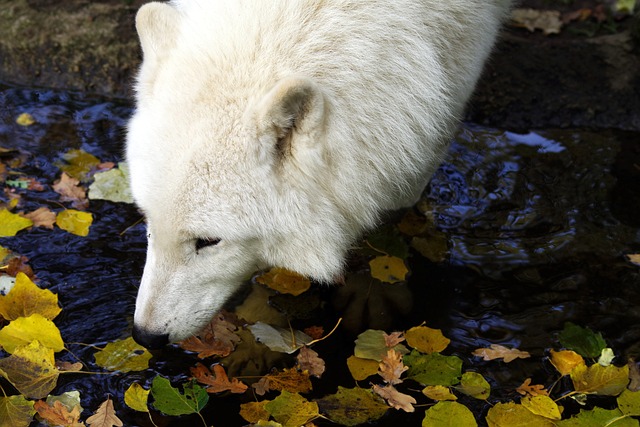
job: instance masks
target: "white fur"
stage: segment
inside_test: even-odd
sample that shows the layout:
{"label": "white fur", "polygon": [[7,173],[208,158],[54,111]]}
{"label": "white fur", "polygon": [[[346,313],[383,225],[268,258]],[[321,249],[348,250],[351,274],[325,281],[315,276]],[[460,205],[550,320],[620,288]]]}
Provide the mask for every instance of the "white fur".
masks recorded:
{"label": "white fur", "polygon": [[[136,20],[145,59],[137,80],[137,109],[129,125],[127,152],[134,198],[146,215],[149,233],[148,255],[136,306],[135,325],[149,333],[166,334],[173,341],[185,338],[203,326],[252,272],[267,265],[278,265],[326,282],[340,273],[347,250],[365,229],[375,226],[382,212],[413,204],[438,165],[492,45],[510,0],[194,0],[143,5]],[[220,244],[195,251],[197,238],[220,238]]]}

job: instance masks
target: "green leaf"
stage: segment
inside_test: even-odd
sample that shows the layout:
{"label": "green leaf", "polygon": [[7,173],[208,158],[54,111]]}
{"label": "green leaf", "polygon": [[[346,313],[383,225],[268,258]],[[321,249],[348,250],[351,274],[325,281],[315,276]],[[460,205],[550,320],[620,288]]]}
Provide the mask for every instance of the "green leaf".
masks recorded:
{"label": "green leaf", "polygon": [[566,322],[563,330],[559,335],[559,340],[561,345],[566,348],[574,351],[584,357],[597,358],[601,355],[602,350],[607,347],[606,343],[600,333],[594,333],[591,329],[578,326],[570,322]]}
{"label": "green leaf", "polygon": [[498,403],[489,409],[486,418],[487,423],[489,427],[554,427],[556,424],[551,420],[535,414],[530,411],[522,405],[511,402],[506,403]]}
{"label": "green leaf", "polygon": [[629,382],[629,366],[625,365],[619,368],[613,365],[604,367],[598,364],[595,364],[588,367],[584,365],[580,365],[573,369],[570,374],[574,387],[575,391],[582,393],[591,393],[600,395],[615,396],[621,393],[626,387]]}
{"label": "green leaf", "polygon": [[101,367],[108,370],[125,372],[136,371],[141,371],[148,368],[148,363],[152,356],[145,348],[139,345],[130,337],[129,338],[113,342],[106,345],[104,349],[95,353],[96,364]]}
{"label": "green leaf", "polygon": [[180,393],[178,389],[171,386],[169,380],[160,376],[156,376],[152,382],[151,393],[154,398],[153,406],[158,410],[167,415],[173,416],[197,413],[208,403],[209,396],[205,389],[196,384],[194,380],[182,385],[184,393]]}
{"label": "green leaf", "polygon": [[319,416],[319,409],[317,403],[308,401],[297,393],[290,393],[283,390],[279,396],[265,405],[265,408],[276,421],[286,427],[297,427],[302,426],[311,420]]}
{"label": "green leaf", "polygon": [[425,416],[422,422],[422,427],[477,427],[477,423],[471,411],[465,406],[457,402],[449,401],[441,401],[426,411]]}
{"label": "green leaf", "polygon": [[474,372],[465,372],[462,376],[460,383],[461,384],[455,388],[462,393],[477,399],[485,400],[489,397],[491,388],[490,384],[485,379],[481,374]]}
{"label": "green leaf", "polygon": [[625,389],[617,398],[617,402],[620,410],[626,415],[635,416],[640,416],[640,391],[632,391]]}
{"label": "green leaf", "polygon": [[[369,329],[359,334],[355,342],[354,356],[364,359],[371,359],[380,362],[389,349],[386,345],[384,337],[385,331]],[[392,348],[403,355],[409,352],[407,348],[401,344],[399,344]]]}
{"label": "green leaf", "polygon": [[0,237],[8,237],[15,236],[17,232],[21,230],[29,227],[33,225],[32,221],[17,214],[10,213],[6,208],[0,210]]}
{"label": "green leaf", "polygon": [[321,412],[336,424],[347,426],[354,426],[375,421],[383,416],[389,408],[384,401],[368,389],[358,388],[349,389],[339,386],[336,394],[330,395],[316,401]]}
{"label": "green leaf", "polygon": [[27,400],[23,395],[7,396],[0,397],[0,426],[5,427],[28,427],[33,419],[35,412],[34,407],[34,402]]}
{"label": "green leaf", "polygon": [[596,407],[592,410],[580,410],[579,414],[574,416],[567,420],[563,420],[556,423],[557,427],[633,427],[637,427],[640,425],[637,420],[631,418],[625,417],[623,413],[618,409],[608,410]]}
{"label": "green leaf", "polygon": [[100,199],[115,202],[134,203],[129,184],[128,171],[127,163],[121,162],[117,168],[94,174],[94,181],[89,187],[88,198],[93,200]]}
{"label": "green leaf", "polygon": [[405,365],[409,366],[407,373],[407,378],[414,380],[424,385],[434,385],[451,386],[459,383],[462,372],[462,360],[455,356],[445,356],[438,353],[434,353],[426,355],[421,354],[414,349],[410,354],[404,356],[403,361]]}

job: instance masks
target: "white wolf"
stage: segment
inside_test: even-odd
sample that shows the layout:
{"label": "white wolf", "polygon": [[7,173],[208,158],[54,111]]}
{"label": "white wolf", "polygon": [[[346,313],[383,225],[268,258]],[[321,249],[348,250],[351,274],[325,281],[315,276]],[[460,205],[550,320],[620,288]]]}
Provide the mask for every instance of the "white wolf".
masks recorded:
{"label": "white wolf", "polygon": [[148,252],[134,317],[134,338],[151,348],[188,337],[202,328],[253,271],[269,265],[284,267],[327,283],[340,273],[347,250],[365,229],[375,226],[382,212],[413,204],[437,167],[478,78],[509,5],[509,0],[187,0],[143,5],[136,18],[144,59],[136,84],[137,108],[129,124],[126,155],[130,167],[133,196],[147,217]]}

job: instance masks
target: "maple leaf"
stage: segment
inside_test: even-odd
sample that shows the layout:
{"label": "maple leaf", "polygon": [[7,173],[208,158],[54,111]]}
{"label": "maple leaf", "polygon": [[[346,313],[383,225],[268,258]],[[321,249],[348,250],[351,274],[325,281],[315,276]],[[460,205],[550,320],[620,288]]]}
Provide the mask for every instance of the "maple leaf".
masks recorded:
{"label": "maple leaf", "polygon": [[407,412],[414,412],[416,409],[412,406],[417,402],[412,396],[401,393],[397,390],[392,385],[382,386],[377,385],[373,385],[373,391],[380,396],[385,399],[390,406],[396,409],[401,409]]}
{"label": "maple leaf", "polygon": [[510,349],[506,347],[496,344],[491,344],[490,348],[480,348],[475,350],[472,354],[476,356],[481,357],[486,361],[488,361],[502,358],[506,364],[518,358],[529,358],[531,355],[527,352],[516,349]]}
{"label": "maple leaf", "polygon": [[534,396],[543,395],[548,396],[549,392],[545,389],[543,385],[531,385],[531,378],[527,378],[516,390],[519,394],[523,395],[527,395]]}
{"label": "maple leaf", "polygon": [[202,359],[212,356],[219,356],[224,357],[229,355],[235,348],[235,344],[241,341],[240,337],[235,332],[237,329],[236,325],[226,320],[223,313],[219,313],[212,320],[202,331],[195,335],[180,342],[179,344],[184,350],[198,352],[198,357]]}
{"label": "maple leaf", "polygon": [[191,368],[191,373],[198,382],[210,386],[205,390],[209,393],[217,393],[225,391],[229,391],[232,393],[244,393],[248,387],[248,386],[235,378],[230,381],[222,365],[216,364],[212,366],[213,372],[199,362],[195,368]]}
{"label": "maple leaf", "polygon": [[45,402],[40,400],[35,402],[34,407],[40,417],[42,417],[49,425],[71,427],[83,427],[86,425],[79,421],[80,416],[80,412],[77,406],[70,410],[60,401],[55,401],[51,406]]}
{"label": "maple leaf", "polygon": [[86,192],[84,188],[79,185],[79,180],[71,177],[65,172],[63,172],[60,179],[54,183],[53,187],[54,191],[61,195],[60,200],[72,202],[72,207],[79,209],[86,209],[88,206],[88,201],[86,198]]}
{"label": "maple leaf", "polygon": [[324,360],[319,357],[317,352],[305,346],[301,348],[299,353],[296,358],[300,370],[304,370],[308,371],[310,375],[320,378],[325,370],[325,364]]}
{"label": "maple leaf", "polygon": [[395,331],[397,332],[392,332],[391,334],[383,333],[383,335],[386,347],[392,348],[393,347],[404,341],[405,341],[404,332],[400,331]]}
{"label": "maple leaf", "polygon": [[56,220],[56,214],[46,207],[40,207],[34,211],[26,214],[20,213],[21,216],[30,220],[33,222],[33,226],[38,227],[42,227],[50,229],[54,229],[54,224]]}
{"label": "maple leaf", "polygon": [[401,374],[410,368],[403,365],[402,358],[402,354],[390,348],[387,353],[383,358],[379,366],[378,374],[388,383],[393,385],[401,383],[403,380],[400,379]]}
{"label": "maple leaf", "polygon": [[108,397],[107,400],[103,402],[92,416],[87,419],[87,423],[88,423],[90,427],[122,427],[123,423],[116,415],[112,400]]}

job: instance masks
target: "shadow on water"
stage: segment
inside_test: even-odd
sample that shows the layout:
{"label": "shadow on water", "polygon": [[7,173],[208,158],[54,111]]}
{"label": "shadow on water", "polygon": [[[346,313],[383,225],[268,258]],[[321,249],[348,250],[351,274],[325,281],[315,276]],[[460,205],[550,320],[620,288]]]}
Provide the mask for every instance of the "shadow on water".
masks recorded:
{"label": "shadow on water", "polygon": [[[552,130],[519,134],[465,124],[453,143],[448,156],[428,186],[417,209],[433,217],[436,229],[445,236],[448,255],[435,263],[412,251],[409,261],[412,274],[408,284],[380,293],[379,312],[346,306],[345,312],[353,311],[350,333],[346,328],[315,348],[322,355],[333,354],[322,382],[314,385],[317,396],[335,392],[335,385],[354,386],[343,361],[353,352],[353,334],[369,327],[405,329],[425,321],[430,327],[440,328],[452,341],[449,349],[464,359],[466,368],[480,365],[469,356],[473,349],[493,343],[519,347],[541,357],[554,343],[554,336],[568,320],[601,332],[616,353],[636,357],[640,352],[640,269],[626,262],[623,254],[640,252],[640,135],[614,131]],[[27,257],[41,284],[59,294],[63,312],[56,322],[66,342],[81,342],[99,345],[129,335],[137,285],[145,259],[145,235],[138,211],[131,205],[92,200],[89,209],[95,216],[89,237],[78,237],[58,229],[22,231],[15,237],[0,239],[0,244]],[[70,148],[80,148],[107,162],[122,159],[124,127],[131,107],[112,101],[59,92],[0,88],[0,147],[23,149],[29,156],[19,170],[45,184],[45,192],[24,192],[19,210],[30,211],[45,205],[59,211],[58,195],[50,187],[61,171],[53,164]],[[121,393],[133,382],[146,382],[158,372],[177,380],[184,380],[195,360],[174,347],[158,357],[147,372],[99,376],[63,376],[55,393],[79,389],[86,409],[95,410],[108,393],[115,397],[118,413],[127,425],[148,425],[148,420],[125,407]],[[550,375],[538,361],[516,361],[505,370],[500,364],[484,364],[482,373],[498,386],[491,396],[505,397],[528,376],[545,381]],[[215,425],[242,425],[237,407],[253,397],[213,397],[206,413]],[[376,425],[419,425],[421,418],[393,411]],[[67,347],[93,367],[92,350],[70,343]],[[29,112],[38,122],[26,128],[14,123],[21,112]],[[330,328],[341,311],[332,308],[322,314],[322,322]],[[344,291],[324,289],[318,293],[329,300],[342,297]],[[166,420],[165,425],[195,425],[189,420]]]}

